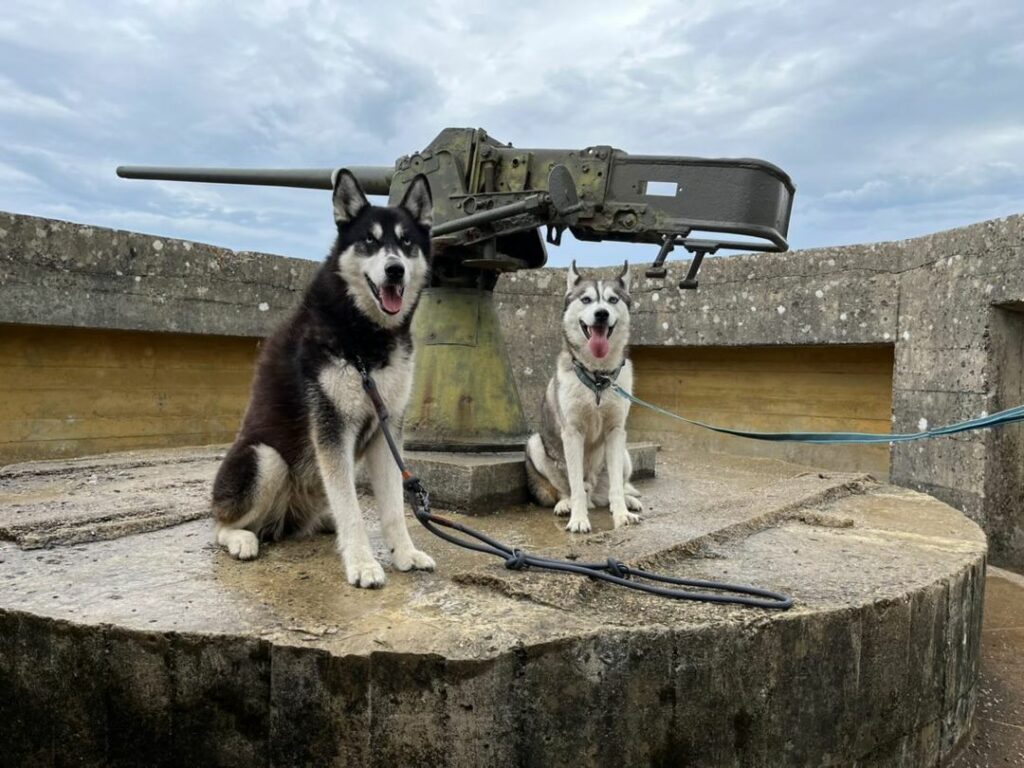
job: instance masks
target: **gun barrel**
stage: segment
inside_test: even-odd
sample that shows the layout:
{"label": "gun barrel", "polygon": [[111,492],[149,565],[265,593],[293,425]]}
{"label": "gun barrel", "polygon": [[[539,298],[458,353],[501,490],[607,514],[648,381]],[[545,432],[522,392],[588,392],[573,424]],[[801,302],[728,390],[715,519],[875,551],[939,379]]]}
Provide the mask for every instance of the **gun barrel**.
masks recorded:
{"label": "gun barrel", "polygon": [[[334,168],[295,169],[266,169],[202,168],[149,166],[119,166],[116,171],[120,178],[255,185],[318,189],[333,189]],[[355,176],[365,193],[371,195],[389,195],[393,169],[386,166],[346,166]]]}

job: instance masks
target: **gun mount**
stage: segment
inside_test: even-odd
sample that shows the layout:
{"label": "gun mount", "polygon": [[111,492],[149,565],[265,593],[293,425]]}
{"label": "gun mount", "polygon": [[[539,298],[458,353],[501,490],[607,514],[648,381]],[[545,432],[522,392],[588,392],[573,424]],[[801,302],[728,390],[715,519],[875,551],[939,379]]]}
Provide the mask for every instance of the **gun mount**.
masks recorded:
{"label": "gun mount", "polygon": [[[447,128],[422,151],[398,159],[393,166],[348,167],[368,195],[385,195],[396,205],[415,175],[422,173],[429,179],[434,200],[434,266],[431,285],[413,324],[419,346],[413,395],[406,418],[407,446],[488,450],[521,447],[527,432],[491,297],[499,273],[543,266],[547,261],[546,244],[559,245],[567,228],[578,240],[649,243],[659,248],[646,276],[665,278],[664,262],[675,248],[682,247],[694,255],[680,289],[695,289],[703,256],[724,249],[779,252],[789,249],[786,239],[795,189],[789,177],[779,168],[762,160],[633,155],[603,144],[578,150],[524,149],[496,141],[482,129]],[[117,175],[126,178],[332,189],[337,169],[247,169],[120,166]]]}

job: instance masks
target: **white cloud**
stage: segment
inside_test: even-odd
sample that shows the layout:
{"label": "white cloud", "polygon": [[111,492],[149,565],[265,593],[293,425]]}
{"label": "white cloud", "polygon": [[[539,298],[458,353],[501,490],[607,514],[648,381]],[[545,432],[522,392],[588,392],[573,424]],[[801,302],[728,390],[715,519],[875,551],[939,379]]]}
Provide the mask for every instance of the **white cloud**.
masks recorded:
{"label": "white cloud", "polygon": [[[799,185],[790,241],[797,247],[915,235],[1024,208],[1024,101],[1018,96],[1024,77],[1024,8],[1015,0],[829,3],[649,0],[645,2],[483,3],[425,0],[416,5],[335,3],[324,0],[264,0],[233,5],[176,0],[95,4],[9,0],[0,27],[0,208],[49,215],[62,211],[98,224],[146,227],[158,234],[320,258],[333,230],[322,193],[128,182],[113,177],[116,163],[307,167],[391,163],[397,156],[422,147],[446,125],[479,126],[518,146],[577,147],[607,142],[634,153],[762,157],[783,166]],[[549,252],[555,264],[573,257],[590,264],[651,257],[650,248],[572,243]]]}
{"label": "white cloud", "polygon": [[36,186],[40,184],[39,180],[35,177],[18,169],[8,164],[0,162],[0,184],[8,185],[31,186]]}
{"label": "white cloud", "polygon": [[0,113],[6,113],[8,120],[12,116],[51,120],[67,120],[75,117],[75,112],[57,99],[32,93],[20,87],[8,78],[0,75]]}

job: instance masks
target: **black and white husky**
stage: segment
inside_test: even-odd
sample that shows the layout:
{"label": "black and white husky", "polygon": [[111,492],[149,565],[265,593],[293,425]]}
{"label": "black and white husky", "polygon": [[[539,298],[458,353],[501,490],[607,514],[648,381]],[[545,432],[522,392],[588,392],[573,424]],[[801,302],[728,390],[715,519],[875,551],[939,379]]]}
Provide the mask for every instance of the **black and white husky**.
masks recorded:
{"label": "black and white husky", "polygon": [[213,501],[217,541],[234,557],[245,560],[257,557],[259,542],[320,529],[335,530],[349,584],[361,587],[380,587],[386,576],[371,548],[356,495],[356,464],[365,457],[384,536],[395,569],[434,569],[434,560],[414,547],[405,523],[402,480],[362,384],[358,366],[367,366],[395,419],[396,434],[412,388],[413,352],[410,325],[419,297],[430,276],[432,203],[426,178],[416,176],[398,207],[370,206],[353,175],[343,170],[336,176],[333,201],[338,237],[293,318],[267,340],[257,365],[249,404],[238,437],[222,463],[214,482]]}
{"label": "black and white husky", "polygon": [[527,444],[526,463],[529,488],[537,503],[554,507],[555,515],[569,515],[567,531],[590,532],[588,508],[609,505],[615,528],[638,522],[641,505],[637,491],[628,483],[633,470],[626,446],[625,425],[630,402],[606,389],[609,379],[632,393],[633,372],[628,350],[631,299],[629,292],[628,263],[615,280],[583,280],[573,264],[569,271],[562,326],[564,346],[556,362],[556,371],[548,386],[542,407],[540,432],[532,435]]}

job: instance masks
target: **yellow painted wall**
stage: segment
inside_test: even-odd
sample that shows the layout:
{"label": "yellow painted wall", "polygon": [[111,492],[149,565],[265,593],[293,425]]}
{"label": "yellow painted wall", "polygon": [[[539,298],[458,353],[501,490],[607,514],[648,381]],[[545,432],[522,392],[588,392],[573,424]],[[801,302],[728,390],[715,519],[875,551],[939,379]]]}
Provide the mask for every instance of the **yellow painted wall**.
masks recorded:
{"label": "yellow painted wall", "polygon": [[71,457],[122,450],[232,442],[245,409],[259,340],[248,338],[51,327],[0,325],[0,464],[35,459]]}
{"label": "yellow painted wall", "polygon": [[[893,349],[890,345],[847,346],[712,347],[633,347],[631,351],[635,370],[637,396],[688,417],[723,426],[760,431],[859,431],[883,433],[891,432]],[[760,442],[725,436],[677,422],[634,405],[630,414],[630,439],[662,440],[682,436],[693,449],[775,458],[831,469],[870,472],[883,479],[889,475],[889,448],[887,444],[864,446],[823,446]]]}
{"label": "yellow painted wall", "polygon": [[[245,409],[259,340],[250,338],[14,325],[0,325],[0,464],[37,459],[72,457],[122,450],[232,442]],[[720,425],[771,431],[806,430],[891,431],[892,347],[879,346],[632,348],[639,396],[686,415]],[[683,439],[694,449],[779,458],[832,469],[870,471],[883,478],[888,472],[888,445],[843,447],[760,443],[722,436],[682,425],[634,406],[630,418],[630,439]]]}

